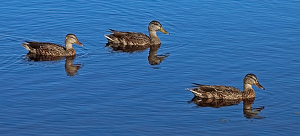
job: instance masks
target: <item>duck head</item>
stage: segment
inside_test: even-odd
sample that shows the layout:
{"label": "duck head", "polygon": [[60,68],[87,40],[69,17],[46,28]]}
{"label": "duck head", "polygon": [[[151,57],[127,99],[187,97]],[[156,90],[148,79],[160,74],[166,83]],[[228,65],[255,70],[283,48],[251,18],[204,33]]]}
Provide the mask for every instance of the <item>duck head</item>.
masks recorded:
{"label": "duck head", "polygon": [[250,87],[251,87],[252,90],[252,85],[254,85],[258,87],[259,88],[264,90],[264,87],[260,85],[260,83],[258,81],[257,77],[253,74],[247,74],[244,79],[244,90]]}
{"label": "duck head", "polygon": [[75,35],[73,34],[67,34],[65,38],[65,43],[66,45],[70,45],[71,43],[71,45],[75,43],[76,44],[82,46],[84,45],[80,42],[79,41]]}
{"label": "duck head", "polygon": [[158,31],[161,31],[162,33],[169,34],[168,32],[164,30],[161,24],[157,21],[151,21],[149,24],[148,29],[149,33],[151,31],[156,31],[154,32]]}

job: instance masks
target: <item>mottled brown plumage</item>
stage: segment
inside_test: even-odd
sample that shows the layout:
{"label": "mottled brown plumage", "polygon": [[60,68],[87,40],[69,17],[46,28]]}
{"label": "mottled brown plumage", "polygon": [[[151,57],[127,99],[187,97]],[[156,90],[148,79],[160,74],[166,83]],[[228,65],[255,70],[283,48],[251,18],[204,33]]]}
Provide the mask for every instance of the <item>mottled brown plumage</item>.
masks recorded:
{"label": "mottled brown plumage", "polygon": [[123,47],[128,46],[134,48],[139,48],[135,46],[149,46],[153,44],[159,44],[161,43],[159,38],[157,36],[156,32],[159,31],[164,32],[162,33],[168,34],[168,32],[164,30],[161,24],[157,21],[151,21],[149,24],[148,29],[149,33],[149,37],[145,34],[141,33],[129,32],[123,32],[117,31],[110,29],[111,35],[104,35],[107,39],[109,44],[113,45],[115,48],[115,46],[119,46]]}
{"label": "mottled brown plumage", "polygon": [[202,98],[224,99],[242,99],[251,98],[255,97],[255,93],[252,87],[252,85],[255,85],[261,89],[264,89],[259,83],[256,76],[253,74],[247,74],[244,79],[244,90],[242,91],[234,87],[229,86],[213,85],[206,85],[194,84],[198,86],[199,87],[192,89],[187,89],[190,91],[196,96]]}
{"label": "mottled brown plumage", "polygon": [[65,38],[65,46],[67,47],[64,47],[60,45],[52,43],[40,42],[34,42],[26,41],[26,43],[21,43],[23,47],[29,51],[31,53],[39,55],[52,56],[73,56],[77,54],[72,46],[74,43],[79,45],[82,46],[82,43],[79,42],[77,38],[74,34],[68,34]]}

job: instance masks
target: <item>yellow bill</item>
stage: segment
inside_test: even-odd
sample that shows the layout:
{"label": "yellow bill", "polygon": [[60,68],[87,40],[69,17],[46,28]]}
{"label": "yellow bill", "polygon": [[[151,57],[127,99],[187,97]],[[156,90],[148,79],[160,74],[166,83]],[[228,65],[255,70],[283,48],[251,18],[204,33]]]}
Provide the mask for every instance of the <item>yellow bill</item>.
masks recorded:
{"label": "yellow bill", "polygon": [[163,29],[163,27],[162,27],[158,30],[161,31],[162,33],[169,34],[168,32]]}

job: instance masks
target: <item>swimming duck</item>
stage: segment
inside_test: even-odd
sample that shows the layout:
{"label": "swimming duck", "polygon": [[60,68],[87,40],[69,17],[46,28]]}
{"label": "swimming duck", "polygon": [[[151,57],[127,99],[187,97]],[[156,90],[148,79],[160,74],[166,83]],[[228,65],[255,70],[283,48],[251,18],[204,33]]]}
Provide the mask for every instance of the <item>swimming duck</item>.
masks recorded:
{"label": "swimming duck", "polygon": [[202,98],[224,99],[242,99],[251,98],[255,97],[255,93],[252,87],[252,85],[254,85],[261,89],[264,89],[260,84],[257,79],[257,77],[253,74],[247,74],[244,79],[244,90],[242,91],[234,87],[229,86],[213,85],[206,85],[194,84],[198,87],[193,89],[187,89],[190,91],[196,96]]}
{"label": "swimming duck", "polygon": [[77,44],[81,46],[83,46],[82,44],[77,38],[74,34],[67,34],[65,38],[65,47],[62,46],[57,44],[51,43],[42,42],[38,42],[24,41],[27,43],[21,43],[23,47],[29,51],[29,53],[38,54],[36,55],[54,56],[73,56],[77,54],[72,46],[73,43]]}
{"label": "swimming duck", "polygon": [[148,35],[142,33],[128,32],[123,32],[117,31],[110,29],[111,35],[103,35],[107,38],[108,42],[114,44],[118,44],[122,46],[146,46],[152,44],[159,44],[161,43],[159,38],[157,36],[156,32],[159,31],[160,31],[166,34],[170,34],[168,32],[164,30],[161,24],[157,21],[151,21],[148,26],[149,36],[146,36]]}

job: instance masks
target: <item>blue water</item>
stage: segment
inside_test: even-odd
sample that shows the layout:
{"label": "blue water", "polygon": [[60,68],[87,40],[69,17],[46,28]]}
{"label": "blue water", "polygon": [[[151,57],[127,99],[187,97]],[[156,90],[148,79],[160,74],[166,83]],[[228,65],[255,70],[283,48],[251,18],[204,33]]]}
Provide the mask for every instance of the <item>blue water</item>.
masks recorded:
{"label": "blue water", "polygon": [[[300,124],[299,91],[300,74],[299,70],[300,62],[300,39],[300,1],[261,1],[251,2],[229,1],[175,1],[171,2],[163,1],[85,1],[81,0],[67,1],[56,1],[43,2],[39,1],[4,1],[0,3],[0,38],[1,42],[0,59],[1,88],[0,99],[0,135],[157,135],[299,135]],[[243,112],[243,102],[230,106],[217,108],[207,107],[201,107],[189,102],[194,94],[184,89],[193,87],[191,83],[228,85],[242,89],[243,78],[248,73],[254,73],[265,90],[254,87],[256,97],[252,107],[265,107],[258,115],[262,118],[246,118]],[[170,35],[158,32],[158,36],[163,43],[157,51],[157,55],[169,54],[159,65],[150,65],[148,60],[149,48],[143,51],[130,53],[115,51],[105,46],[107,41],[103,35],[109,34],[108,29],[147,33],[147,25],[153,20],[158,20]],[[74,33],[85,46],[73,45],[77,53],[75,58],[67,61],[70,67],[66,67],[67,58],[50,61],[33,61],[26,57],[27,51],[19,44],[26,40],[64,44],[64,36],[69,33]],[[75,71],[67,71],[76,64],[82,67]]]}

